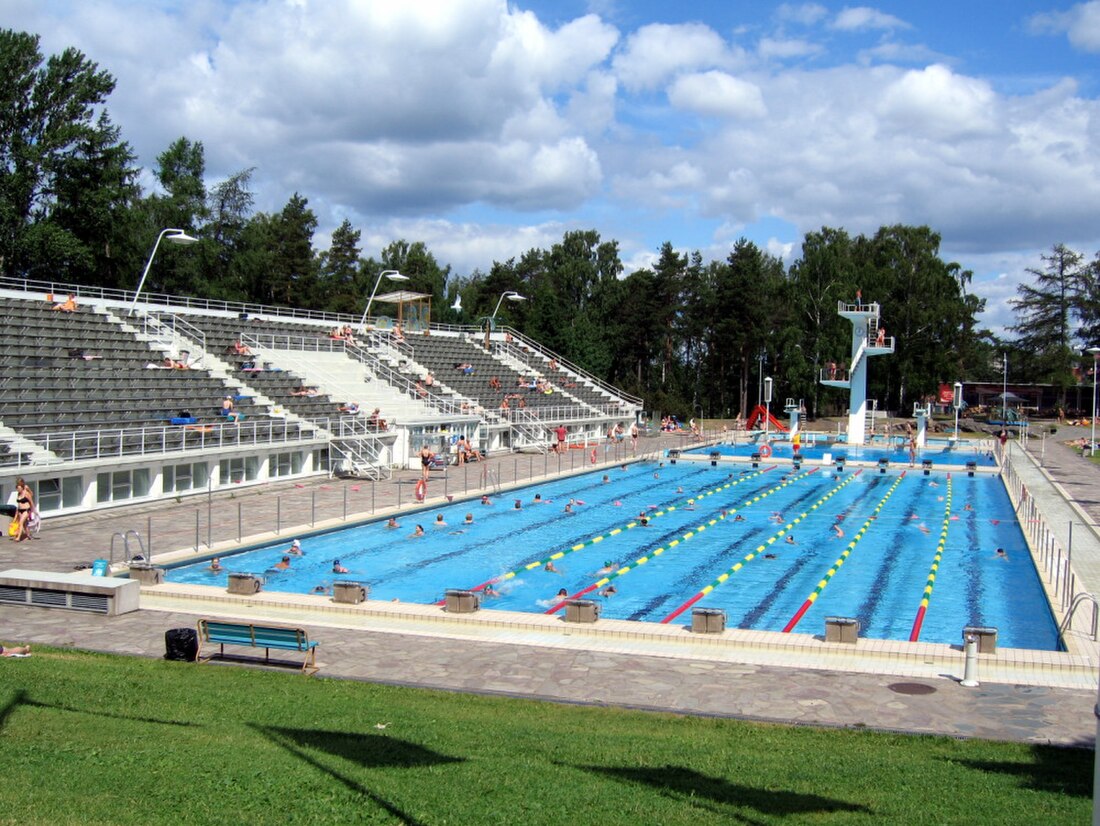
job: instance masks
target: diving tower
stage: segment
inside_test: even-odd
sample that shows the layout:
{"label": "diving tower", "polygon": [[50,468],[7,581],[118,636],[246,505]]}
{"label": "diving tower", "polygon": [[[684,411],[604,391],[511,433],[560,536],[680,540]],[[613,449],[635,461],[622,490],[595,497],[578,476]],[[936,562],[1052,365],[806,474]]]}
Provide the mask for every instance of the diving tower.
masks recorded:
{"label": "diving tower", "polygon": [[867,399],[866,395],[867,361],[869,357],[894,353],[894,337],[886,337],[880,322],[880,308],[878,302],[849,304],[838,300],[838,314],[852,322],[852,354],[850,363],[847,368],[840,368],[833,362],[821,370],[820,383],[826,386],[850,389],[847,439],[849,444],[862,445],[866,443],[867,427]]}

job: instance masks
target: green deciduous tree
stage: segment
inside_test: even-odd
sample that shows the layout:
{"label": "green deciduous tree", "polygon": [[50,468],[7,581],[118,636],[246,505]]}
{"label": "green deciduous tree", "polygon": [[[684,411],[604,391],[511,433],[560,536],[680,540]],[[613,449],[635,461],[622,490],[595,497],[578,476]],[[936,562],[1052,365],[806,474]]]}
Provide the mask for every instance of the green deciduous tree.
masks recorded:
{"label": "green deciduous tree", "polygon": [[43,60],[37,35],[0,29],[0,268],[5,274],[109,284],[127,264],[125,230],[129,220],[127,212],[135,193],[133,155],[102,107],[114,87],[114,79],[74,48]]}

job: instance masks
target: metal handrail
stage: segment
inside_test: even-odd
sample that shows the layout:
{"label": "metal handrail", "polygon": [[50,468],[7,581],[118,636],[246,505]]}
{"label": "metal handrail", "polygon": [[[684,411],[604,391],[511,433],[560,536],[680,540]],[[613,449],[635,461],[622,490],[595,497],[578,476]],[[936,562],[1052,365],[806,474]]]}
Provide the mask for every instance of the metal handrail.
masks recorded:
{"label": "metal handrail", "polygon": [[[22,434],[28,439],[55,453],[64,448],[73,456],[73,461],[131,456],[159,455],[183,451],[195,451],[253,444],[290,444],[325,439],[311,424],[301,423],[292,429],[286,420],[257,419],[237,424],[198,425],[192,431],[181,425],[152,427],[103,429],[91,431],[41,432],[27,431]],[[90,455],[77,455],[90,447],[95,449]],[[239,438],[225,440],[225,433],[232,433]],[[198,437],[189,442],[188,436]]]}
{"label": "metal handrail", "polygon": [[1059,637],[1070,629],[1076,609],[1084,602],[1091,602],[1093,606],[1093,612],[1091,624],[1091,637],[1093,641],[1097,641],[1098,631],[1098,625],[1100,625],[1100,604],[1092,594],[1087,592],[1078,592],[1073,598],[1067,611],[1058,629]]}
{"label": "metal handrail", "polygon": [[559,367],[563,367],[609,393],[615,397],[623,399],[640,407],[645,402],[641,398],[624,392],[583,369],[556,353],[528,338],[518,331],[510,327],[503,327],[503,331],[541,354],[548,360],[553,359],[558,363]]}

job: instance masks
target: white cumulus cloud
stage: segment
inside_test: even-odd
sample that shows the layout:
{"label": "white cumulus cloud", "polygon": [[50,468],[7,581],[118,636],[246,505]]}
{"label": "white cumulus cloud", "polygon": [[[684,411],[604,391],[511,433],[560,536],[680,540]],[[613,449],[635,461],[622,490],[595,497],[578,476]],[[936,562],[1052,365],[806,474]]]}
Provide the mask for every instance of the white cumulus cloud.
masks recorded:
{"label": "white cumulus cloud", "polygon": [[909,24],[897,17],[866,6],[847,7],[837,14],[831,25],[835,29],[845,31],[854,31],[878,29],[883,29],[887,30],[909,28]]}
{"label": "white cumulus cloud", "polygon": [[1045,33],[1066,34],[1071,44],[1079,50],[1090,52],[1100,52],[1100,1],[1092,1],[1075,5],[1069,11],[1043,13],[1032,16],[1028,21],[1030,29],[1037,33]]}
{"label": "white cumulus cloud", "polygon": [[767,113],[760,87],[752,83],[719,71],[709,71],[704,73],[684,75],[676,79],[668,90],[669,99],[674,107],[706,115],[735,118],[761,118]]}

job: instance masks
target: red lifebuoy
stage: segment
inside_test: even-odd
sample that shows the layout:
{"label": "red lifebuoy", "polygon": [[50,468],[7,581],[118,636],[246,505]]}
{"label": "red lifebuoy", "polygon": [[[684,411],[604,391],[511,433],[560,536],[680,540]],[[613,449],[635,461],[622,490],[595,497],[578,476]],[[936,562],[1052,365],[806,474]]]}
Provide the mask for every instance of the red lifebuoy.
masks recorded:
{"label": "red lifebuoy", "polygon": [[419,479],[415,488],[415,497],[417,501],[423,502],[426,496],[427,490],[427,482],[423,479]]}
{"label": "red lifebuoy", "polygon": [[760,448],[759,453],[762,458],[769,458],[772,454],[772,450],[769,444],[765,444]]}
{"label": "red lifebuoy", "polygon": [[591,463],[597,463],[597,450],[594,446],[591,451],[590,457],[591,459]]}

